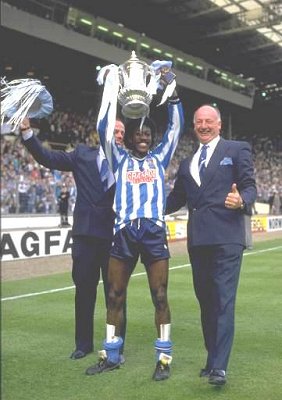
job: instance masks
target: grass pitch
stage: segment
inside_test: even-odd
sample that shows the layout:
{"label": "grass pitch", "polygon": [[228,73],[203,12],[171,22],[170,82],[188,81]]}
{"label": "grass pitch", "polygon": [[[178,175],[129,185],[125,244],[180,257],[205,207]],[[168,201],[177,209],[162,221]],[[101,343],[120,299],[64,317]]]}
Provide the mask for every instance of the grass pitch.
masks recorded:
{"label": "grass pitch", "polygon": [[172,338],[174,345],[171,379],[161,382],[154,382],[151,378],[155,365],[153,344],[156,338],[153,309],[146,276],[141,265],[137,267],[130,281],[128,292],[128,324],[125,355],[127,363],[118,370],[96,376],[85,376],[85,369],[97,361],[96,350],[100,349],[104,337],[105,313],[102,289],[100,284],[95,319],[95,352],[83,359],[74,361],[68,358],[73,349],[74,315],[74,291],[69,273],[2,283],[2,400],[95,400],[157,400],[162,399],[181,400],[185,399],[198,400],[280,400],[282,391],[282,334],[282,320],[281,316],[282,302],[281,290],[282,274],[282,249],[281,240],[255,243],[253,250],[245,252],[237,298],[235,339],[228,370],[228,383],[222,389],[211,387],[205,379],[197,377],[206,357],[201,332],[198,305],[194,295],[188,257],[184,254],[170,259],[169,297],[172,316]]}

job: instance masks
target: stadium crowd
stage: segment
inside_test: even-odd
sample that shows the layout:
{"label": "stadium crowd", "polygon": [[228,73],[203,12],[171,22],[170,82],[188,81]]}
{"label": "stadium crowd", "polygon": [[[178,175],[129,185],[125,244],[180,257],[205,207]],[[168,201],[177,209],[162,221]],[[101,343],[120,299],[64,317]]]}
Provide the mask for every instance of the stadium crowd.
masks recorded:
{"label": "stadium crowd", "polygon": [[[58,213],[58,199],[62,186],[66,185],[70,193],[69,206],[72,214],[76,198],[76,187],[71,173],[66,172],[52,171],[38,164],[22,145],[20,136],[13,134],[7,134],[2,137],[1,145],[2,163],[1,190],[1,215],[20,213],[40,213],[51,214]],[[273,137],[249,135],[244,137],[240,136],[235,138],[249,141],[252,145],[258,193],[257,202],[268,203],[270,214],[282,214],[282,139],[277,136]],[[57,110],[45,121],[44,126],[39,125],[33,129],[45,146],[61,148],[67,151],[72,150],[77,144],[82,142],[90,146],[99,144],[99,139],[96,130],[96,120],[92,109],[85,115],[70,110],[66,111]],[[166,178],[166,186],[168,193],[173,185],[180,160],[190,154],[194,147],[194,138],[186,131],[180,141],[174,157],[167,171]],[[160,133],[163,129],[159,127]]]}

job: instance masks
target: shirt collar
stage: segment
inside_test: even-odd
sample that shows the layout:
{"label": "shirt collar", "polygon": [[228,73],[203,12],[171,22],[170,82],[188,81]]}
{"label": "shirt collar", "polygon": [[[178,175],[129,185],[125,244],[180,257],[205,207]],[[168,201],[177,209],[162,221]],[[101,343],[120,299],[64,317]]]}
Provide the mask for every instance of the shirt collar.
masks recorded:
{"label": "shirt collar", "polygon": [[[220,135],[217,136],[208,143],[206,144],[208,147],[208,151],[209,151],[213,152],[220,139]],[[199,149],[198,149],[200,152],[204,144],[200,143]]]}

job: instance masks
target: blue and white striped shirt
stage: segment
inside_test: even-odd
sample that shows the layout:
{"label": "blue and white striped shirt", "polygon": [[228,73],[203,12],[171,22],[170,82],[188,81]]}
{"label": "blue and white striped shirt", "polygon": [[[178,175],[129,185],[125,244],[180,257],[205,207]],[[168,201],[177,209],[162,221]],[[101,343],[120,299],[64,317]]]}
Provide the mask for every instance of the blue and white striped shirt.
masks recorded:
{"label": "blue and white striped shirt", "polygon": [[100,141],[108,158],[111,157],[109,162],[112,166],[116,182],[116,189],[113,207],[116,214],[115,225],[114,229],[115,233],[133,220],[140,218],[147,218],[152,220],[160,226],[164,226],[164,214],[166,202],[165,189],[165,170],[168,166],[177,146],[181,134],[183,130],[184,122],[182,105],[179,101],[178,103],[168,103],[169,121],[167,129],[159,145],[148,153],[144,158],[140,159],[136,158],[127,150],[120,147],[115,144],[114,138],[110,141],[106,141],[107,113],[98,123],[97,128],[100,137]]}

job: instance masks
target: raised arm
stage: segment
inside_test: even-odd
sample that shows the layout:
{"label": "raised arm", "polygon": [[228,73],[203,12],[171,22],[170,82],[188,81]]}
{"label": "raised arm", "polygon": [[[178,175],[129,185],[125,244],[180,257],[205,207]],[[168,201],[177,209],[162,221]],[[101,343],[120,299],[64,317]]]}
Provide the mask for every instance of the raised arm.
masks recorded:
{"label": "raised arm", "polygon": [[30,126],[30,122],[28,118],[25,118],[21,124],[19,128],[22,135],[22,141],[25,146],[37,162],[42,165],[50,169],[56,169],[62,171],[72,171],[74,166],[75,151],[69,152],[69,153],[62,151],[50,150],[43,146],[39,139],[35,136],[31,127]]}
{"label": "raised arm", "polygon": [[168,111],[169,119],[167,129],[164,135],[160,144],[155,148],[154,152],[159,159],[162,163],[166,169],[175,151],[184,128],[184,119],[182,103],[180,101],[178,97],[168,100]]}

